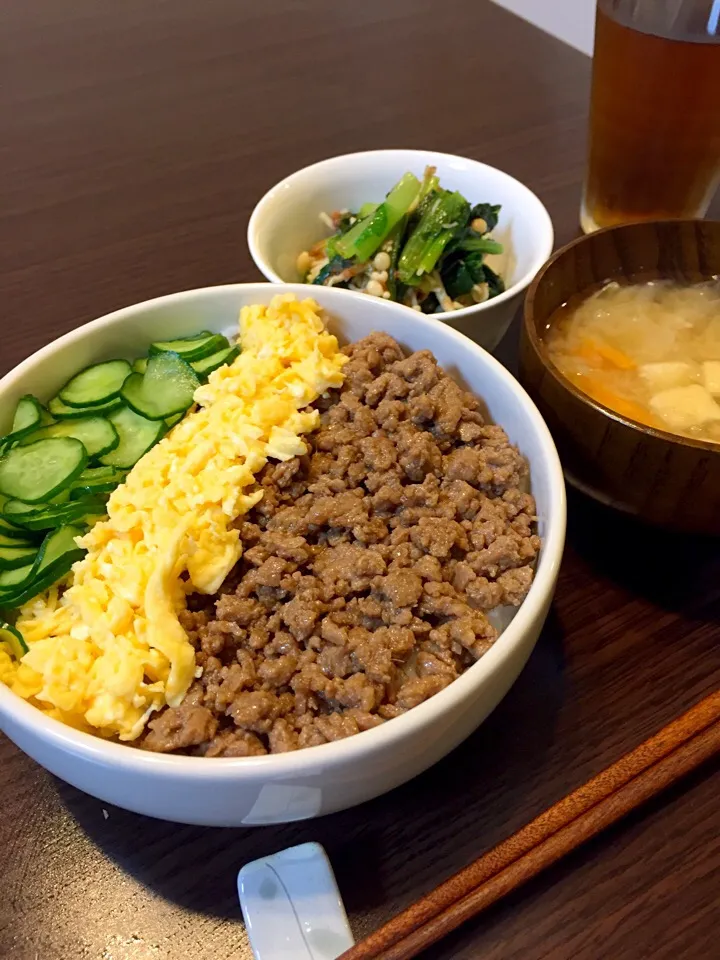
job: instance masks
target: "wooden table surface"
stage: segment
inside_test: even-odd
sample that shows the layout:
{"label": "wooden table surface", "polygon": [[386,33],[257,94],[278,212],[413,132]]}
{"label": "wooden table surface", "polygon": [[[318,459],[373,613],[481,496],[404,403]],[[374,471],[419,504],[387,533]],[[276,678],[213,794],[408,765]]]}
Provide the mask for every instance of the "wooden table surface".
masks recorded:
{"label": "wooden table surface", "polygon": [[[56,335],[114,308],[176,289],[257,278],[244,243],[247,218],[257,198],[284,174],[325,156],[359,149],[398,146],[441,149],[489,161],[528,183],[548,205],[561,243],[576,234],[591,63],[585,57],[483,0],[367,0],[363,3],[229,0],[26,0],[4,5],[0,21],[0,365],[3,372]],[[234,889],[241,863],[299,841],[319,840],[329,851],[356,935],[368,931],[598,771],[720,683],[720,559],[717,544],[641,530],[572,496],[567,550],[553,611],[531,661],[508,697],[478,732],[434,769],[383,798],[315,822],[251,830],[208,830],[164,824],[108,807],[53,779],[0,736],[0,957],[15,960],[224,960],[250,957]],[[720,766],[712,767],[583,850],[426,954],[433,958],[636,960],[647,957],[692,960],[717,956],[717,907],[720,896]],[[518,330],[512,329],[500,352],[511,364]]]}

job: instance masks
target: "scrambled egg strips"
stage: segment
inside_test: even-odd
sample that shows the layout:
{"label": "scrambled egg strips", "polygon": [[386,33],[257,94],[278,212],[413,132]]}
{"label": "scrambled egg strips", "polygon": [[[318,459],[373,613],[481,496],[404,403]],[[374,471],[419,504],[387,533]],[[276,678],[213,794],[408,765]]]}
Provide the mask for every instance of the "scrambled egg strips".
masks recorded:
{"label": "scrambled egg strips", "polygon": [[243,307],[240,319],[241,354],[232,364],[219,369],[194,393],[197,407],[139,461],[108,501],[108,519],[97,523],[80,541],[88,554],[74,565],[66,590],[60,596],[57,586],[24,606],[17,624],[30,649],[18,666],[0,646],[0,679],[21,695],[71,725],[130,741],[140,735],[151,713],[167,704],[177,707],[196,675],[195,653],[178,619],[190,592],[215,593],[241,555],[242,547],[232,521],[252,508],[263,495],[253,480],[269,458],[286,460],[307,451],[301,436],[317,428],[320,413],[305,408],[329,389],[342,385],[344,361],[335,337],[326,332],[316,303],[286,295],[275,297],[269,306]]}

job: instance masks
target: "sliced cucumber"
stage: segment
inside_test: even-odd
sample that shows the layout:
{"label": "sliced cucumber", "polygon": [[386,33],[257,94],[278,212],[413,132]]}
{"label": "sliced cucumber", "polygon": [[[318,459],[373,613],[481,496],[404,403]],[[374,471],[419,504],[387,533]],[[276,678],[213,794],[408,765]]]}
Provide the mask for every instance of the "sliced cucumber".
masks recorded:
{"label": "sliced cucumber", "polygon": [[125,479],[126,473],[109,465],[85,470],[74,483],[70,491],[70,499],[74,501],[83,498],[90,497],[96,494],[110,493]]}
{"label": "sliced cucumber", "polygon": [[132,368],[133,372],[141,373],[145,373],[147,366],[148,361],[146,357],[136,359],[133,363]]}
{"label": "sliced cucumber", "polygon": [[22,397],[18,402],[14,416],[11,432],[6,436],[0,439],[0,456],[7,452],[10,448],[34,432],[44,424],[52,423],[52,418],[45,409],[34,396],[28,394]]}
{"label": "sliced cucumber", "polygon": [[47,502],[35,503],[29,503],[21,501],[17,499],[6,499],[2,506],[2,519],[15,525],[22,525],[22,518],[27,515],[33,516],[46,510],[51,507],[53,508],[66,505],[70,498],[70,490],[66,489]]}
{"label": "sliced cucumber", "polygon": [[11,430],[5,440],[16,440],[30,432],[42,423],[44,411],[38,400],[33,396],[28,394],[19,399],[15,412]]}
{"label": "sliced cucumber", "polygon": [[101,479],[111,479],[119,473],[114,467],[104,465],[85,469],[76,480],[78,484],[84,481],[93,481]]}
{"label": "sliced cucumber", "polygon": [[123,405],[121,397],[119,395],[100,405],[77,407],[71,407],[67,405],[57,396],[48,402],[48,409],[52,416],[60,420],[82,418],[89,416],[104,416]]}
{"label": "sliced cucumber", "polygon": [[0,602],[3,602],[3,594],[24,588],[30,581],[34,566],[34,560],[29,563],[11,570],[4,570],[0,572]]}
{"label": "sliced cucumber", "polygon": [[9,499],[2,506],[3,516],[11,522],[16,522],[16,517],[21,517],[27,514],[30,515],[45,510],[51,504],[45,503],[31,504],[15,499]]}
{"label": "sliced cucumber", "polygon": [[[0,544],[12,546],[21,546],[33,537],[24,530],[19,528],[6,519],[0,513]],[[2,511],[9,499],[0,494],[0,511]]]}
{"label": "sliced cucumber", "polygon": [[18,534],[17,538],[8,536],[3,533],[0,533],[0,549],[4,547],[9,547],[15,549],[20,548],[24,548],[32,546],[29,538],[21,531],[16,531]]}
{"label": "sliced cucumber", "polygon": [[191,362],[191,365],[200,378],[204,378],[208,377],[210,373],[222,366],[231,363],[240,353],[238,346],[229,346],[201,360]]}
{"label": "sliced cucumber", "polygon": [[71,524],[59,530],[49,534],[43,543],[43,554],[35,572],[38,576],[44,574],[60,560],[64,559],[67,561],[69,554],[75,554],[74,559],[67,563],[67,570],[78,559],[84,555],[85,550],[76,545],[75,538],[82,536],[82,531]]}
{"label": "sliced cucumber", "polygon": [[0,574],[0,606],[17,607],[26,603],[68,573],[75,562],[84,556],[85,551],[76,545],[75,538],[81,536],[83,531],[75,526],[65,526],[48,534],[42,544],[35,560],[25,580],[21,580],[21,572],[24,568],[17,571],[9,571],[7,575],[15,573],[17,582],[14,586],[2,583],[2,578],[7,574]]}
{"label": "sliced cucumber", "polygon": [[16,627],[0,620],[0,642],[4,642],[8,644],[14,657],[19,660],[27,653],[29,649],[20,631]]}
{"label": "sliced cucumber", "polygon": [[200,360],[229,346],[227,338],[219,334],[214,334],[209,331],[203,331],[193,337],[167,341],[161,341],[151,344],[149,352],[151,356],[167,352],[177,354],[189,362]]}
{"label": "sliced cucumber", "polygon": [[69,407],[79,407],[96,406],[105,403],[118,395],[126,378],[131,372],[131,364],[125,360],[111,360],[88,367],[74,376],[59,392],[59,399]]}
{"label": "sliced cucumber", "polygon": [[167,428],[163,421],[149,420],[127,407],[124,407],[108,416],[120,437],[120,443],[114,450],[100,458],[102,464],[120,469],[130,469],[163,435]]}
{"label": "sliced cucumber", "polygon": [[86,551],[75,543],[75,539],[83,535],[83,530],[76,526],[70,525],[50,533],[43,543],[44,551],[39,563],[37,559],[32,582],[25,596],[20,597],[16,605],[21,605],[50,586],[69,572],[73,564],[83,557]]}
{"label": "sliced cucumber", "polygon": [[122,395],[124,400],[135,412],[150,420],[161,420],[187,410],[192,404],[195,391],[200,383],[198,376],[188,363],[175,353],[165,352],[150,356],[145,374],[132,373],[123,386]]}
{"label": "sliced cucumber", "polygon": [[28,535],[26,531],[10,523],[0,516],[0,535],[5,539],[12,539],[21,541],[27,538]]}
{"label": "sliced cucumber", "polygon": [[9,570],[17,568],[32,562],[37,552],[37,547],[30,544],[15,547],[0,545],[0,570]]}
{"label": "sliced cucumber", "polygon": [[[36,518],[43,517],[47,511],[60,511],[68,504],[70,497],[70,489],[66,488],[48,502],[30,504],[17,499],[3,500],[1,519],[14,527],[17,533],[27,541],[33,539],[36,532],[40,531],[41,536],[45,536],[45,531],[53,526],[61,526],[61,521],[50,524],[36,523]],[[18,545],[17,539],[10,546],[14,547]]]}
{"label": "sliced cucumber", "polygon": [[185,415],[185,411],[180,413],[179,413],[165,419],[165,422],[168,428],[169,429],[179,422],[183,419]]}
{"label": "sliced cucumber", "polygon": [[48,437],[25,446],[13,447],[0,458],[0,493],[30,503],[45,502],[70,485],[86,466],[88,457],[83,443],[75,437]]}
{"label": "sliced cucumber", "polygon": [[67,507],[74,507],[75,501],[70,499],[71,490],[67,489],[50,501],[41,503],[29,503],[14,499],[8,500],[3,507],[3,517],[13,523],[20,523],[23,517],[37,515],[49,509],[59,509]]}
{"label": "sliced cucumber", "polygon": [[91,498],[79,499],[63,504],[49,504],[37,505],[36,509],[27,510],[28,505],[16,500],[8,501],[4,509],[9,520],[28,531],[43,531],[60,527],[69,524],[84,521],[87,516],[95,516],[104,514],[106,501],[101,496]]}
{"label": "sliced cucumber", "polygon": [[116,430],[108,420],[102,417],[87,417],[68,420],[35,430],[21,442],[24,446],[36,440],[51,437],[75,437],[83,443],[89,457],[97,457],[114,449],[119,444],[119,437]]}

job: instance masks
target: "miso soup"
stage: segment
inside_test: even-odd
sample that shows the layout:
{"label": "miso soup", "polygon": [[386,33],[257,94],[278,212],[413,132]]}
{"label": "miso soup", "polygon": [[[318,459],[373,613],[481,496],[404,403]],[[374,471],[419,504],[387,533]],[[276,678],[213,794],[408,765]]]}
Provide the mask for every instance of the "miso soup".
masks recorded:
{"label": "miso soup", "polygon": [[720,280],[685,286],[668,280],[624,285],[612,282],[577,302],[565,304],[551,318],[545,342],[556,367],[578,388],[598,402],[628,418],[653,427],[696,439],[720,443]]}

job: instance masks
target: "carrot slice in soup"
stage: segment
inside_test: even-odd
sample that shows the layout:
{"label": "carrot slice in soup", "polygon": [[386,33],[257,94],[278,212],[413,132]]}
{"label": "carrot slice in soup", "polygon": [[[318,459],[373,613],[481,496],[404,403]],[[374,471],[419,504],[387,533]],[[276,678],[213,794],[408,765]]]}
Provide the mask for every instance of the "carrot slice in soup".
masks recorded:
{"label": "carrot slice in soup", "polygon": [[626,353],[611,345],[593,338],[588,338],[582,341],[578,350],[578,355],[590,365],[600,367],[606,362],[621,370],[630,370],[636,368],[636,364]]}
{"label": "carrot slice in soup", "polygon": [[598,369],[602,368],[603,364],[603,359],[594,347],[593,342],[586,339],[581,342],[576,352],[577,358],[582,360],[590,367]]}
{"label": "carrot slice in soup", "polygon": [[635,402],[617,394],[595,379],[586,375],[580,375],[573,380],[581,390],[593,399],[623,416],[651,427],[658,427],[658,421],[651,412]]}

